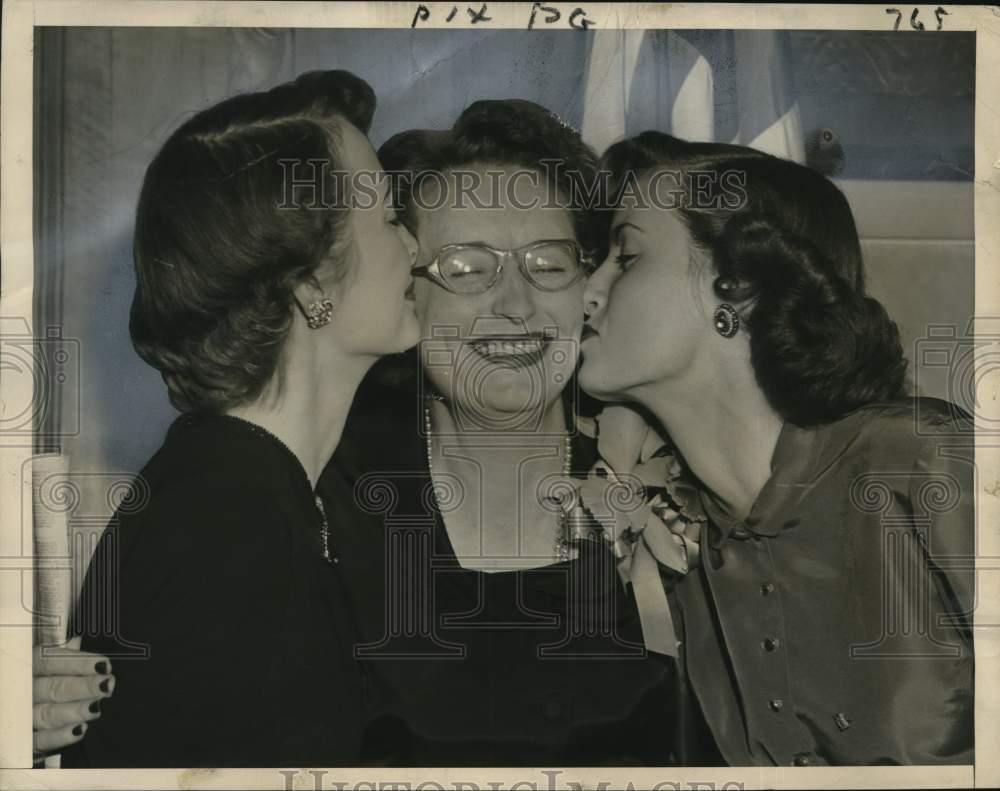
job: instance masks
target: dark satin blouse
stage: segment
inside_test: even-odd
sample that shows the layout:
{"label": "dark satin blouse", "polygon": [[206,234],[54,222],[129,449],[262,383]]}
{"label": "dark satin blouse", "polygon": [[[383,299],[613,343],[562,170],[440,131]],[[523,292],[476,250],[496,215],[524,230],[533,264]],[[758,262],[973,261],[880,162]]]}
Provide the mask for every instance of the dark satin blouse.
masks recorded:
{"label": "dark satin blouse", "polygon": [[357,640],[345,601],[342,575],[323,560],[318,509],[310,483],[297,458],[278,439],[249,423],[232,417],[184,415],[173,424],[162,447],[144,469],[134,496],[123,504],[102,537],[85,580],[75,623],[84,649],[110,656],[117,685],[83,740],[62,754],[65,767],[237,767],[357,765],[361,759],[368,686],[350,650]]}
{"label": "dark satin blouse", "polygon": [[713,525],[702,536],[702,565],[676,587],[676,602],[684,616],[683,646],[692,686],[726,760],[733,765],[964,764],[973,763],[973,658],[970,625],[974,594],[973,561],[975,554],[971,421],[953,405],[931,399],[916,399],[868,407],[832,424],[808,430],[785,425],[774,453],[771,476],[745,521],[732,520],[707,497],[702,499]]}
{"label": "dark satin blouse", "polygon": [[[718,758],[711,748],[684,737],[692,731],[684,719],[697,710],[682,705],[674,660],[644,652],[634,600],[618,579],[613,556],[603,547],[586,547],[578,559],[533,570],[487,573],[460,568],[436,503],[428,494],[430,482],[424,437],[419,430],[423,406],[411,391],[374,399],[362,392],[336,455],[322,477],[318,488],[330,505],[333,543],[367,641],[358,651],[383,695],[377,729],[383,763],[409,766],[667,765],[685,761],[707,763]],[[578,435],[573,441],[574,470],[584,473],[596,459],[594,442]]]}

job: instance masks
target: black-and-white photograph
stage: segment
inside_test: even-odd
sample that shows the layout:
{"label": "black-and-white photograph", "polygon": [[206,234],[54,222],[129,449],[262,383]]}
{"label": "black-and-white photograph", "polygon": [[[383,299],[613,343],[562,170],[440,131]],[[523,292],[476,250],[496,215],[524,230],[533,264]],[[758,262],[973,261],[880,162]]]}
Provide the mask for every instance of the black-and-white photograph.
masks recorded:
{"label": "black-and-white photograph", "polygon": [[[852,30],[809,22],[831,6],[772,6],[751,25],[730,23],[707,3],[677,21],[659,4],[425,3],[315,4],[313,21],[298,3],[73,4],[76,22],[30,24],[22,136],[5,108],[4,159],[28,180],[5,179],[2,444],[5,481],[3,653],[19,650],[20,705],[4,707],[4,769],[43,772],[52,788],[81,769],[187,769],[182,788],[210,780],[195,770],[261,769],[258,788],[374,788],[386,770],[420,769],[436,788],[583,788],[568,768],[585,766],[595,787],[684,788],[711,768],[712,788],[989,785],[1000,776],[995,733],[998,628],[996,507],[1000,321],[985,239],[997,237],[979,191],[1000,188],[997,141],[983,167],[985,104],[997,75],[982,71],[1000,27],[987,7],[868,7]],[[871,767],[922,767],[884,781]],[[857,767],[857,775],[795,774],[830,767]]]}

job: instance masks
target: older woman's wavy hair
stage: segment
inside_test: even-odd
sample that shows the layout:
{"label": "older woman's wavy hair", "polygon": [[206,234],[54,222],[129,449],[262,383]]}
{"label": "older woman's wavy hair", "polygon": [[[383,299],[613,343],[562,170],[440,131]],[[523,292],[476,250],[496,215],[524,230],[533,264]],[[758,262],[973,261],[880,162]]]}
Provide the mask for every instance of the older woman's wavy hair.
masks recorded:
{"label": "older woman's wavy hair", "polygon": [[[347,212],[317,209],[317,200],[323,200],[323,180],[337,178],[339,125],[347,121],[367,133],[375,107],[375,95],[367,83],[346,71],[311,72],[269,91],[235,96],[195,115],[172,134],[147,169],[137,208],[134,249],[137,284],[131,310],[130,333],[139,356],[162,373],[172,405],[181,410],[219,411],[258,397],[279,367],[281,350],[293,318],[295,287],[313,276],[332,250],[342,250]],[[289,192],[289,163],[327,163],[316,183],[316,194]],[[343,277],[345,264],[335,259],[333,277]]]}
{"label": "older woman's wavy hair", "polygon": [[577,240],[586,249],[598,252],[606,240],[586,199],[586,192],[597,184],[597,154],[582,139],[579,133],[542,106],[526,100],[478,100],[464,110],[449,130],[410,130],[398,133],[383,144],[377,153],[386,171],[406,174],[408,179],[400,179],[399,201],[402,218],[415,235],[417,230],[411,197],[415,188],[419,188],[422,174],[430,172],[444,173],[464,167],[483,166],[513,166],[539,171],[561,195],[572,219]]}
{"label": "older woman's wavy hair", "polygon": [[[715,291],[720,300],[737,305],[749,334],[752,363],[758,383],[774,408],[786,421],[805,426],[835,420],[869,403],[895,398],[904,394],[906,367],[897,327],[879,302],[866,294],[861,250],[855,223],[846,198],[832,182],[810,168],[742,146],[687,142],[653,130],[611,146],[602,157],[602,168],[612,172],[612,195],[621,191],[630,175],[669,171],[681,188],[677,211],[697,247],[709,253],[716,274]],[[742,182],[742,195],[731,187]]]}

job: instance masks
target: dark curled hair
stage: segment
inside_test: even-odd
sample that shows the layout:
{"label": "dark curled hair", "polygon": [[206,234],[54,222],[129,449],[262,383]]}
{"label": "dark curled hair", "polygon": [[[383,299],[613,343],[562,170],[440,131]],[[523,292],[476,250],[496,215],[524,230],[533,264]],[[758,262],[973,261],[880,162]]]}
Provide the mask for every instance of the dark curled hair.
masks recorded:
{"label": "dark curled hair", "polygon": [[[601,164],[612,172],[612,194],[625,183],[626,174],[670,170],[685,187],[677,209],[696,246],[709,253],[717,276],[713,287],[719,300],[737,305],[749,334],[752,363],[758,383],[773,407],[785,419],[802,427],[833,421],[866,404],[904,395],[906,367],[897,327],[880,303],[865,293],[863,264],[857,230],[846,198],[828,179],[807,167],[740,146],[686,142],[652,130],[610,147]],[[743,195],[735,202],[726,173],[742,174]]]}
{"label": "dark curled hair", "polygon": [[[219,411],[259,396],[278,368],[283,343],[292,322],[293,289],[314,275],[321,261],[344,240],[346,211],[318,210],[314,197],[339,168],[336,164],[340,122],[347,121],[367,133],[376,102],[369,84],[345,71],[311,72],[269,91],[236,96],[196,114],[172,134],[147,169],[137,207],[134,250],[137,285],[131,309],[130,334],[139,356],[162,373],[172,405],[181,410]],[[310,177],[301,163],[315,160],[313,194],[286,192],[291,174],[296,180]],[[280,160],[291,160],[299,170],[284,169]],[[333,276],[344,277],[344,265],[339,261]]]}
{"label": "dark curled hair", "polygon": [[402,218],[412,232],[416,233],[412,196],[422,181],[422,175],[431,172],[443,173],[474,166],[520,167],[540,172],[561,195],[571,215],[577,240],[586,250],[599,251],[605,242],[605,234],[598,228],[584,194],[596,183],[598,159],[595,152],[583,142],[579,134],[540,105],[524,100],[477,100],[463,111],[450,130],[411,130],[398,133],[383,144],[378,153],[385,171],[408,174],[406,178],[400,178],[397,192]]}

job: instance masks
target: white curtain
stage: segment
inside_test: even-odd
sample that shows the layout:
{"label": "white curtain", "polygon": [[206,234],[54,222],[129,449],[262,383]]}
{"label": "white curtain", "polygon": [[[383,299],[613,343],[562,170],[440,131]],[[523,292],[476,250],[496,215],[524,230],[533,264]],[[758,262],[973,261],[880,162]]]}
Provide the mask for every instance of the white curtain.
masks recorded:
{"label": "white curtain", "polygon": [[790,83],[786,34],[779,31],[661,31],[611,30],[596,38],[589,62],[586,89],[587,103],[582,132],[587,140],[599,150],[620,139],[652,128],[686,139],[744,144],[797,161],[804,161],[804,144],[799,114]]}

